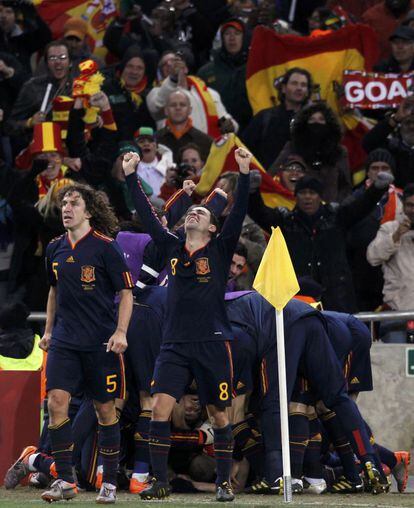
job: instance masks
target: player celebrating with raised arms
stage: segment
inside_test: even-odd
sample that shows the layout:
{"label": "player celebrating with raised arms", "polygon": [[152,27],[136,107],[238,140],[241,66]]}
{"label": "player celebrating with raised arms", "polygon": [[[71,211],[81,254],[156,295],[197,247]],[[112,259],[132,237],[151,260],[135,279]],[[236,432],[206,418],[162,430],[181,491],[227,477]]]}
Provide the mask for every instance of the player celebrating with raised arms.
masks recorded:
{"label": "player celebrating with raised arms", "polygon": [[152,484],[139,495],[144,499],[162,499],[171,494],[167,476],[167,464],[170,445],[170,417],[176,402],[181,398],[192,379],[196,381],[201,404],[206,405],[214,427],[214,440],[217,475],[216,484],[216,500],[221,501],[232,501],[234,497],[230,483],[230,473],[232,462],[233,439],[226,408],[231,405],[232,389],[232,358],[228,340],[232,339],[231,327],[227,317],[224,302],[224,294],[233,253],[236,247],[247,208],[249,185],[249,167],[252,156],[247,150],[240,148],[235,151],[235,157],[239,167],[240,175],[235,203],[219,235],[218,222],[208,206],[198,205],[191,207],[186,214],[184,224],[185,236],[181,237],[163,228],[152,209],[136,178],[136,167],[140,160],[138,154],[130,152],[124,155],[123,167],[138,215],[160,250],[168,260],[168,282],[166,312],[161,350],[156,362],[152,384],[153,406],[149,437],[150,450],[153,478]]}
{"label": "player celebrating with raised arms", "polygon": [[[51,287],[49,292],[45,332],[40,344],[41,349],[48,350],[47,371],[46,369],[49,417],[49,434],[58,478],[41,497],[48,502],[74,498],[77,492],[72,470],[72,455],[73,443],[71,425],[68,415],[70,396],[83,389],[94,401],[99,423],[99,435],[98,444],[103,466],[103,483],[97,499],[97,503],[114,503],[116,498],[116,479],[120,442],[119,424],[115,408],[115,398],[123,398],[125,389],[124,367],[122,354],[127,347],[126,334],[132,310],[133,299],[131,290],[133,283],[119,246],[114,240],[106,235],[115,233],[117,222],[104,194],[85,185],[76,184],[63,189],[61,204],[63,224],[67,232],[49,243],[46,253],[47,271]],[[117,319],[114,300],[117,293],[120,299]]]}

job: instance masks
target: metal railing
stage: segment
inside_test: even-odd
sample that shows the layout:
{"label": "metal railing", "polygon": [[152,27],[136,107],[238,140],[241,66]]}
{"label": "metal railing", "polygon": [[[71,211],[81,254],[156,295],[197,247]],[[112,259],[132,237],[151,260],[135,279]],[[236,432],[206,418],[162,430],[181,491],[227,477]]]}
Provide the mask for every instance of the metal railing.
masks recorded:
{"label": "metal railing", "polygon": [[[363,312],[355,314],[356,318],[364,322],[376,322],[392,320],[409,320],[414,319],[414,309],[409,311],[393,311],[371,312]],[[46,312],[32,312],[27,320],[32,321],[46,321]]]}
{"label": "metal railing", "polygon": [[353,315],[358,319],[365,322],[377,322],[393,320],[409,320],[414,319],[414,310],[407,311],[392,311],[370,312],[363,312]]}

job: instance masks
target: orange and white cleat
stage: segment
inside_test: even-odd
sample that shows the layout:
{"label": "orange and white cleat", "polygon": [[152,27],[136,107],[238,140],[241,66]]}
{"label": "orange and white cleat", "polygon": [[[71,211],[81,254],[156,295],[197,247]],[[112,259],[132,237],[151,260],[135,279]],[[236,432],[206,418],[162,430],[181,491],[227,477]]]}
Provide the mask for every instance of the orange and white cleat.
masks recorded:
{"label": "orange and white cleat", "polygon": [[76,484],[67,482],[61,479],[56,479],[52,484],[48,490],[42,493],[41,498],[49,503],[58,501],[63,500],[67,500],[72,499],[76,496],[78,492]]}
{"label": "orange and white cleat", "polygon": [[150,483],[151,482],[147,481],[142,482],[132,477],[130,480],[129,488],[129,492],[132,494],[139,494],[144,490],[149,487]]}
{"label": "orange and white cleat", "polygon": [[23,451],[15,463],[10,467],[6,473],[4,480],[4,485],[6,489],[13,489],[30,473],[28,462],[29,457],[33,454],[36,453],[37,449],[35,446],[27,446]]}
{"label": "orange and white cleat", "polygon": [[391,471],[396,481],[398,490],[401,494],[406,490],[408,479],[408,469],[410,462],[410,453],[407,451],[398,451],[393,453],[397,460],[397,464]]}

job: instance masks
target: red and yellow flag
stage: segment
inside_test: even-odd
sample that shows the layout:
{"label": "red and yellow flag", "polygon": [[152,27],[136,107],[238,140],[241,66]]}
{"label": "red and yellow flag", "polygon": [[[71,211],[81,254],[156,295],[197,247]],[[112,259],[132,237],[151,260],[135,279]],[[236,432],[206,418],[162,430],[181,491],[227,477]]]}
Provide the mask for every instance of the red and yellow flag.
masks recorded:
{"label": "red and yellow flag", "polygon": [[[199,195],[204,196],[211,191],[215,183],[223,172],[239,172],[238,166],[234,156],[234,152],[238,147],[246,147],[234,133],[230,133],[220,138],[213,143],[199,182],[196,187],[196,191]],[[280,183],[277,177],[274,178],[268,174],[258,160],[253,156],[251,164],[251,169],[258,169],[261,173],[262,181],[260,189],[262,197],[266,205],[270,207],[282,206],[292,210],[295,205],[295,198],[293,194]]]}
{"label": "red and yellow flag", "polygon": [[104,58],[106,55],[107,51],[103,44],[103,38],[106,28],[116,15],[117,9],[119,5],[119,0],[34,0],[34,3],[40,16],[46,21],[52,31],[54,39],[62,37],[63,24],[71,17],[79,17],[88,23],[88,31],[89,41],[95,55]]}
{"label": "red and yellow flag", "polygon": [[376,33],[368,26],[359,24],[346,26],[323,37],[307,37],[292,35],[280,35],[268,28],[260,26],[255,29],[247,65],[246,85],[250,102],[255,114],[261,110],[278,104],[278,96],[275,84],[290,68],[299,67],[309,70],[315,84],[319,85],[321,99],[326,101],[333,110],[339,114],[346,129],[344,143],[349,152],[351,168],[356,169],[364,161],[365,155],[360,146],[361,136],[369,130],[369,125],[353,113],[340,114],[336,93],[333,86],[334,82],[341,84],[344,70],[371,70],[379,55]]}

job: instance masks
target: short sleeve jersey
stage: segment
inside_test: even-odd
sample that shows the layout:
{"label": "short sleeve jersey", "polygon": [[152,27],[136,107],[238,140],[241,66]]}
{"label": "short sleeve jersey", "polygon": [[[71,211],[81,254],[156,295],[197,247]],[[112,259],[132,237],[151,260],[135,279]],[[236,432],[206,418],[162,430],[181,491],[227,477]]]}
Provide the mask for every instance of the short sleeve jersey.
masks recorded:
{"label": "short sleeve jersey", "polygon": [[59,344],[66,347],[84,351],[99,349],[110,337],[116,329],[116,307],[114,301],[117,292],[124,289],[131,289],[133,285],[132,278],[126,264],[122,253],[117,243],[112,239],[92,229],[77,242],[72,244],[67,234],[61,236],[49,243],[46,253],[46,267],[49,281],[51,285],[57,287],[57,305],[54,325],[52,333],[52,343]]}

